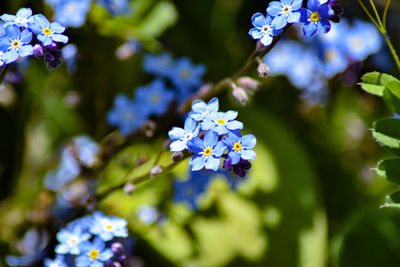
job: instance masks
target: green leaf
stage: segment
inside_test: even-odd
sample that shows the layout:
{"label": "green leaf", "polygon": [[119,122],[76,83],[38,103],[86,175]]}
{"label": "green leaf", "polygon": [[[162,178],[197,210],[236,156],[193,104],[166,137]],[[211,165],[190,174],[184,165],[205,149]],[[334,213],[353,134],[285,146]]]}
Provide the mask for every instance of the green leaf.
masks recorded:
{"label": "green leaf", "polygon": [[400,100],[392,91],[387,88],[385,88],[383,92],[383,98],[387,106],[394,112],[400,114]]}
{"label": "green leaf", "polygon": [[362,78],[362,82],[360,84],[363,90],[367,91],[367,92],[378,96],[382,96],[383,95],[383,91],[385,87],[386,83],[393,81],[398,81],[397,79],[390,75],[377,72],[366,73]]}
{"label": "green leaf", "polygon": [[385,83],[385,87],[390,90],[391,93],[395,95],[399,100],[400,98],[400,81],[396,80],[395,80],[393,81],[392,81]]}
{"label": "green leaf", "polygon": [[383,208],[400,208],[400,191],[399,191],[387,196],[386,195],[386,200],[384,204],[380,207]]}
{"label": "green leaf", "polygon": [[400,159],[389,159],[379,162],[377,172],[380,177],[385,179],[393,183],[400,184]]}
{"label": "green leaf", "polygon": [[390,148],[400,149],[400,120],[396,119],[383,119],[375,122],[374,125],[373,135],[376,140],[381,144]]}

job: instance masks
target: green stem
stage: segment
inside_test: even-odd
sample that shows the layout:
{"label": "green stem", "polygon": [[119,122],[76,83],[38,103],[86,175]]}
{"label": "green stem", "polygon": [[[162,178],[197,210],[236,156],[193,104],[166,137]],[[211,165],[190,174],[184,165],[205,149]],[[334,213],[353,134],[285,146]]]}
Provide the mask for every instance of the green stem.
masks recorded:
{"label": "green stem", "polygon": [[391,53],[396,64],[399,71],[400,71],[400,60],[396,52],[396,51],[393,46],[388,35],[387,34],[386,32],[385,34],[383,34],[385,41],[386,42]]}
{"label": "green stem", "polygon": [[390,4],[391,4],[391,0],[387,0],[384,11],[383,18],[383,27],[385,31],[386,34],[386,31],[387,27],[386,29],[387,16]]}
{"label": "green stem", "polygon": [[359,3],[362,8],[371,21],[372,21],[378,30],[380,31],[382,30],[373,17],[366,7],[362,1],[363,0],[358,0]]}
{"label": "green stem", "polygon": [[374,12],[379,25],[382,30],[384,29],[383,25],[378,12],[374,3],[373,0],[370,0],[370,3]]}

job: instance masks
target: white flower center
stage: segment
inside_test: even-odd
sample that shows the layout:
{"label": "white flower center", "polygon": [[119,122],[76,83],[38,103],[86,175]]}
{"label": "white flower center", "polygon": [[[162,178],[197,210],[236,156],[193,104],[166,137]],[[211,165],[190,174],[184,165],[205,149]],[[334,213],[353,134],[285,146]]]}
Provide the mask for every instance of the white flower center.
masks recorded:
{"label": "white flower center", "polygon": [[68,245],[73,246],[77,245],[79,241],[77,237],[73,236],[75,237],[71,237],[68,241],[68,243],[67,241]]}
{"label": "white flower center", "polygon": [[282,8],[281,12],[279,13],[282,14],[287,15],[292,11],[292,7],[289,5],[284,5]]}
{"label": "white flower center", "polygon": [[266,34],[269,34],[271,31],[271,27],[268,25],[264,25],[262,29],[262,32]]}
{"label": "white flower center", "polygon": [[26,23],[27,21],[27,19],[22,17],[17,17],[15,20],[15,22],[20,23]]}

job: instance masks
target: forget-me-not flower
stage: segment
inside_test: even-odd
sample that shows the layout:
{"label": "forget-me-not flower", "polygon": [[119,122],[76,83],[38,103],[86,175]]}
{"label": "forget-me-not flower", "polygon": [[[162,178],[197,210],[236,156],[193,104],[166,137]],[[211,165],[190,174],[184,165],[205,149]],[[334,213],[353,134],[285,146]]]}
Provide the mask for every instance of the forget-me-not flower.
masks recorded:
{"label": "forget-me-not flower", "polygon": [[229,133],[228,136],[223,139],[223,141],[227,147],[229,151],[228,153],[228,157],[230,158],[232,164],[236,164],[239,163],[240,159],[249,160],[254,160],[256,157],[256,153],[252,150],[256,144],[256,140],[255,136],[250,134],[245,136],[241,137],[235,134]]}
{"label": "forget-me-not flower", "polygon": [[165,77],[169,76],[173,65],[173,59],[170,53],[163,53],[161,54],[148,54],[144,56],[143,63],[143,69],[148,73],[160,76]]}
{"label": "forget-me-not flower", "polygon": [[120,15],[125,15],[130,13],[131,11],[130,5],[128,0],[98,0],[97,3],[103,6],[109,11],[111,15],[115,16]]}
{"label": "forget-me-not flower", "polygon": [[78,52],[77,46],[73,44],[69,44],[62,48],[61,52],[62,52],[63,57],[64,61],[66,64],[69,72],[71,73],[75,72],[77,67],[76,63]]}
{"label": "forget-me-not flower", "polygon": [[302,0],[281,0],[280,2],[276,1],[270,2],[266,12],[274,18],[271,24],[278,30],[283,28],[289,23],[294,23],[300,21],[300,14],[299,10],[302,5]]}
{"label": "forget-me-not flower", "polygon": [[184,150],[188,148],[187,146],[187,142],[193,138],[198,136],[200,128],[200,125],[197,125],[196,121],[190,117],[188,117],[185,122],[184,127],[183,129],[178,127],[174,127],[170,130],[168,134],[171,140],[175,141],[170,144],[170,150],[173,152],[179,152]]}
{"label": "forget-me-not flower", "polygon": [[271,24],[273,17],[267,15],[265,18],[264,15],[260,13],[257,13],[253,15],[252,19],[252,23],[255,28],[253,28],[249,31],[249,35],[254,39],[259,39],[261,43],[265,46],[266,46],[270,45],[272,41],[274,36],[277,36],[280,32],[281,34],[282,30],[275,30],[275,29]]}
{"label": "forget-me-not flower", "polygon": [[320,4],[319,0],[309,0],[307,4],[307,9],[303,8],[300,9],[301,17],[300,21],[304,23],[303,32],[306,37],[310,37],[314,35],[314,34],[318,32],[323,33],[328,33],[331,27],[331,24],[328,19],[330,16],[331,7],[327,4]]}
{"label": "forget-me-not flower", "polygon": [[104,215],[104,214],[100,212],[96,212],[93,216],[93,223],[90,229],[91,233],[100,237],[104,241],[108,241],[116,237],[128,237],[127,225],[127,221],[124,219],[116,217],[108,217]]}
{"label": "forget-me-not flower", "polygon": [[76,258],[75,263],[77,267],[99,267],[104,266],[104,262],[108,260],[113,257],[113,253],[110,248],[105,248],[105,243],[100,237],[96,237],[92,243],[88,241],[81,244],[80,249],[83,253],[78,257]]}
{"label": "forget-me-not flower", "polygon": [[64,261],[64,257],[61,255],[57,255],[55,259],[54,260],[46,258],[44,261],[44,266],[47,267],[67,267],[67,265]]}
{"label": "forget-me-not flower", "polygon": [[202,83],[202,77],[207,69],[202,65],[196,65],[192,64],[191,60],[187,58],[181,58],[176,61],[170,73],[170,78],[172,82],[178,89],[183,90],[188,90],[194,87],[199,87]]}
{"label": "forget-me-not flower", "polygon": [[32,30],[34,31],[37,36],[38,40],[41,41],[44,46],[48,46],[55,42],[67,43],[68,41],[68,37],[62,34],[65,30],[65,27],[60,24],[61,23],[56,22],[50,23],[43,15],[39,14],[34,16],[33,15],[32,21],[33,19],[33,23],[31,26]]}
{"label": "forget-me-not flower", "polygon": [[219,108],[219,103],[217,98],[212,98],[207,104],[202,100],[197,100],[192,103],[192,110],[189,114],[189,118],[190,117],[197,121],[202,121],[207,116],[212,113],[217,112]]}
{"label": "forget-me-not flower", "polygon": [[5,63],[8,64],[15,61],[20,57],[24,57],[29,56],[33,54],[33,47],[29,44],[32,39],[32,33],[29,29],[25,29],[21,32],[18,26],[14,25],[10,25],[5,27],[6,35],[0,37],[0,50],[5,52],[2,57]]}
{"label": "forget-me-not flower", "polygon": [[226,134],[230,131],[233,131],[243,129],[243,123],[236,120],[234,119],[237,117],[238,113],[237,111],[229,111],[225,112],[217,112],[207,115],[203,122],[201,124],[202,129],[205,130],[212,130],[214,131],[220,135]]}
{"label": "forget-me-not flower", "polygon": [[81,243],[87,241],[91,236],[90,234],[83,231],[82,231],[81,227],[77,226],[70,230],[66,229],[61,229],[57,234],[57,240],[61,243],[56,246],[55,251],[56,253],[61,254],[66,254],[79,255],[81,251],[79,247]]}
{"label": "forget-me-not flower", "polygon": [[15,25],[19,27],[23,27],[28,28],[29,23],[31,22],[32,10],[29,8],[20,8],[16,14],[17,15],[3,14],[0,18],[0,19],[4,21],[3,27],[5,27],[9,25]]}
{"label": "forget-me-not flower", "polygon": [[217,171],[220,165],[220,158],[226,149],[226,145],[222,141],[218,141],[218,134],[215,132],[210,130],[205,133],[204,140],[199,139],[201,138],[196,137],[190,140],[187,144],[190,151],[196,154],[191,159],[189,163],[192,171],[196,171],[200,170],[205,167],[207,169]]}
{"label": "forget-me-not flower", "polygon": [[55,13],[54,15],[54,19],[59,22],[66,26],[73,27],[79,27],[83,25],[86,20],[86,16],[91,4],[91,0],[66,0],[62,1],[58,1],[53,4],[52,7]]}

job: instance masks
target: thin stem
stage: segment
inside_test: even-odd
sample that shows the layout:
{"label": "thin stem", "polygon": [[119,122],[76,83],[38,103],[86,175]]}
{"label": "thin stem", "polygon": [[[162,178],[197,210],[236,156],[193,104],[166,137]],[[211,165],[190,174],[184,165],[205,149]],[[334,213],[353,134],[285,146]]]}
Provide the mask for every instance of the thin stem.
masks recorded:
{"label": "thin stem", "polygon": [[383,18],[383,28],[385,31],[386,34],[387,27],[386,29],[387,16],[390,4],[391,4],[391,0],[387,0],[384,11]]}
{"label": "thin stem", "polygon": [[382,32],[382,30],[373,17],[366,7],[362,1],[363,0],[358,0],[359,3],[362,8],[371,21],[372,21],[378,30]]}
{"label": "thin stem", "polygon": [[380,18],[380,16],[373,1],[374,0],[370,0],[370,3],[374,12],[379,25],[382,31],[384,27],[383,26],[382,22]]}
{"label": "thin stem", "polygon": [[385,41],[386,42],[391,53],[396,64],[399,71],[400,71],[400,61],[399,57],[396,52],[396,51],[393,46],[388,35],[387,34],[386,32],[385,34],[383,34]]}

